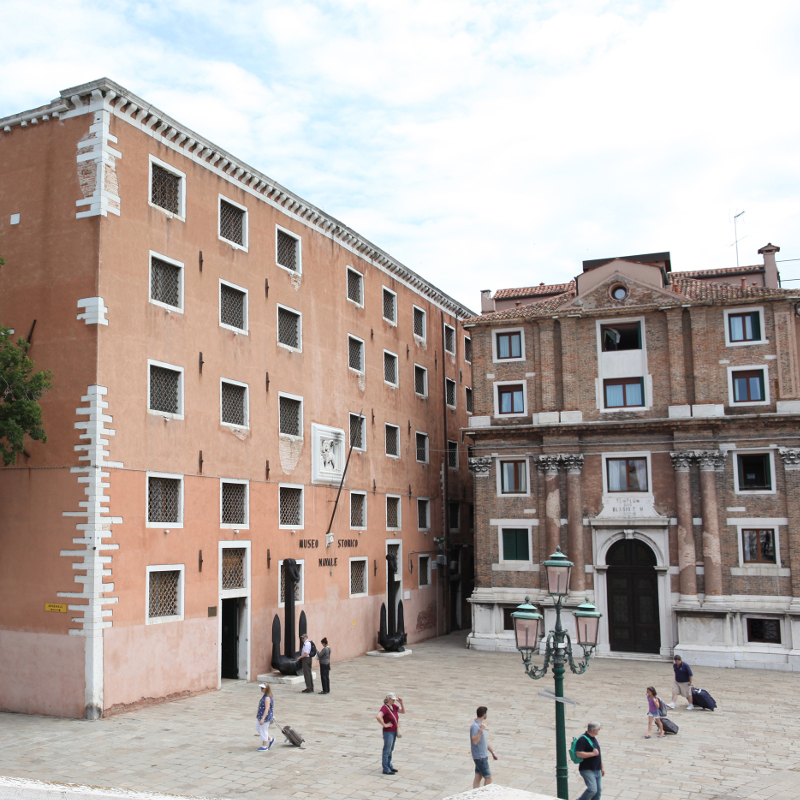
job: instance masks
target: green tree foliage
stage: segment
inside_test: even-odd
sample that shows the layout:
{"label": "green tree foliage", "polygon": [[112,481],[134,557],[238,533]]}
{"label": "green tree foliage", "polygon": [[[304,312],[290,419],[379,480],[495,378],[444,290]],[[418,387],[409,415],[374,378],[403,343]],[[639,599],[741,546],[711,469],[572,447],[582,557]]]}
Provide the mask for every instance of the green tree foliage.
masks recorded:
{"label": "green tree foliage", "polygon": [[30,345],[20,337],[16,343],[12,341],[10,329],[0,326],[0,452],[5,466],[12,464],[17,454],[23,451],[25,434],[35,440],[48,441],[42,425],[42,412],[38,401],[44,392],[52,388],[50,371],[34,371],[34,362],[27,357],[27,351]]}

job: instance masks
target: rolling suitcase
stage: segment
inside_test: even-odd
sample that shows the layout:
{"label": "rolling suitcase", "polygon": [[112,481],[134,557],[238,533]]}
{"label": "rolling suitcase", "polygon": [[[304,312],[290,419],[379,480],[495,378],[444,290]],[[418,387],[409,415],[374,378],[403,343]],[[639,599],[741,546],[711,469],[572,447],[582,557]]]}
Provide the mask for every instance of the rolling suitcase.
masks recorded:
{"label": "rolling suitcase", "polygon": [[714,710],[716,707],[716,702],[710,694],[706,690],[698,689],[692,686],[692,704],[696,707],[703,709]]}
{"label": "rolling suitcase", "polygon": [[665,734],[677,734],[679,730],[678,725],[673,722],[669,719],[663,716],[660,720],[663,726]]}
{"label": "rolling suitcase", "polygon": [[305,740],[299,733],[290,726],[279,727],[286,741],[297,747],[301,747],[301,746]]}

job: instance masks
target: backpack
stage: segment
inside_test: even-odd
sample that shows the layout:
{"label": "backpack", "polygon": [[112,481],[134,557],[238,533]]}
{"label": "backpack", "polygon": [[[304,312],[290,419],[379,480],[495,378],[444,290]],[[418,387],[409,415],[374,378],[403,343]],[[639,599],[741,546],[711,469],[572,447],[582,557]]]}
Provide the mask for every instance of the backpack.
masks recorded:
{"label": "backpack", "polygon": [[569,756],[573,763],[578,764],[582,763],[584,759],[577,756],[577,751],[578,743],[582,737],[591,743],[590,744],[589,750],[594,750],[594,746],[585,734],[580,737],[573,738],[571,746],[569,752]]}
{"label": "backpack", "polygon": [[310,655],[313,659],[317,654],[317,650],[315,645],[313,641],[309,640],[310,644]]}
{"label": "backpack", "polygon": [[660,715],[662,718],[668,716],[668,709],[665,703],[660,697],[656,697],[659,709]]}

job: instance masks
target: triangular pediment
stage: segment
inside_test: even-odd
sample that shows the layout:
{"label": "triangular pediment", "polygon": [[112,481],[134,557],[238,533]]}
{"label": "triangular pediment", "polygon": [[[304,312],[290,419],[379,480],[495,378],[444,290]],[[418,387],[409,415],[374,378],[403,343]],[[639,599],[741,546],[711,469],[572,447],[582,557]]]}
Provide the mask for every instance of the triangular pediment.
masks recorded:
{"label": "triangular pediment", "polygon": [[[603,275],[592,275],[593,279],[589,285],[575,297],[560,308],[566,309],[575,307],[583,311],[609,309],[621,309],[631,306],[654,305],[679,301],[686,301],[686,297],[661,286],[661,274],[658,270],[658,284],[654,279],[652,273],[636,274],[642,270],[628,268],[632,262],[625,262],[620,258],[598,269],[602,269]],[[614,297],[617,288],[626,292],[624,297]],[[655,268],[637,264],[636,267],[644,267],[652,272]]]}

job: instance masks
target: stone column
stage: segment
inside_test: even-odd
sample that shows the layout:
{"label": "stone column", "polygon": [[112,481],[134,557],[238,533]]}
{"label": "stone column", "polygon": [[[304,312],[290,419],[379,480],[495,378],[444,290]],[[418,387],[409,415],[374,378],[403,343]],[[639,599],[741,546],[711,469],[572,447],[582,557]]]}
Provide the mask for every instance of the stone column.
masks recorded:
{"label": "stone column", "polygon": [[556,454],[535,456],[539,473],[545,475],[545,489],[546,493],[545,510],[545,540],[547,557],[554,553],[561,540],[561,514],[559,472],[561,457]]}
{"label": "stone column", "polygon": [[573,593],[584,592],[586,585],[585,569],[586,561],[584,542],[582,491],[581,473],[584,462],[584,454],[578,454],[570,453],[561,455],[561,460],[567,470],[568,520],[568,539],[567,556],[574,564],[571,574],[569,590]]}
{"label": "stone column", "polygon": [[[783,462],[785,481],[785,490],[788,522],[787,535],[788,566],[791,571],[792,600],[790,610],[800,614],[800,448],[787,448],[781,447],[779,451]],[[796,644],[795,649],[800,649]]]}
{"label": "stone column", "polygon": [[694,456],[691,451],[670,452],[675,472],[677,515],[678,561],[680,573],[680,603],[697,604],[696,554],[693,527],[690,467]]}
{"label": "stone column", "polygon": [[717,451],[699,451],[693,451],[700,465],[700,477],[702,502],[705,599],[704,603],[720,601],[723,593],[720,537],[716,483],[716,470],[722,468],[725,462],[725,453]]}

